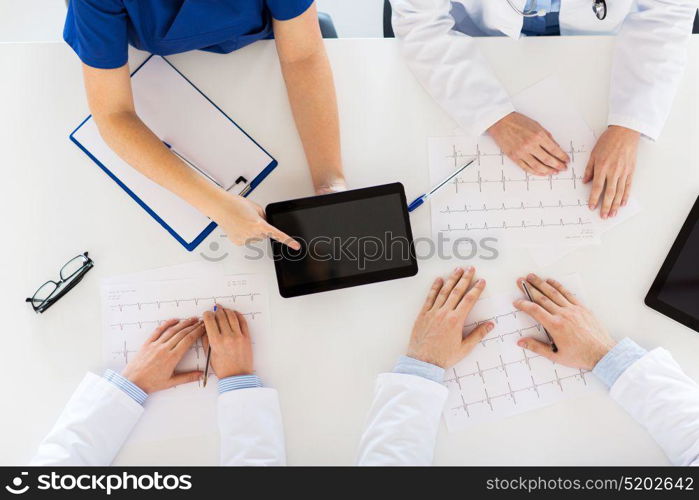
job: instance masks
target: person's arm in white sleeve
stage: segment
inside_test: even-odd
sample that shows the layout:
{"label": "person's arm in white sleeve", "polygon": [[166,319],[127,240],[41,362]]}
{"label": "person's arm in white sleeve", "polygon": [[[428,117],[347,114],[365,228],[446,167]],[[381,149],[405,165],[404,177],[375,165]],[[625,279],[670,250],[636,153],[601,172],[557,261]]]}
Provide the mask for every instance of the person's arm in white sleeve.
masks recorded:
{"label": "person's arm in white sleeve", "polygon": [[107,372],[103,378],[89,372],[75,391],[53,428],[39,446],[38,450],[29,463],[35,466],[71,465],[80,466],[101,466],[110,465],[138,421],[144,410],[142,405],[147,395],[136,386],[128,390],[140,394],[137,399],[113,382],[118,375],[113,372]]}
{"label": "person's arm in white sleeve", "polygon": [[658,138],[670,111],[673,100],[687,60],[687,50],[697,6],[696,1],[680,0],[637,0],[634,10],[627,15],[616,38],[612,67],[608,127],[599,137],[590,155],[583,178],[584,183],[592,182],[588,203],[591,209],[599,208],[602,219],[616,216],[620,208],[627,204],[630,197],[637,160],[638,145],[641,134],[653,140]]}
{"label": "person's arm in white sleeve", "polygon": [[277,390],[262,387],[261,379],[253,374],[253,362],[252,343],[246,318],[240,313],[216,305],[214,312],[205,312],[203,317],[206,327],[205,348],[211,347],[211,365],[215,373],[219,377],[218,424],[220,436],[220,465],[249,466],[262,466],[285,465],[286,461],[284,432]]}
{"label": "person's arm in white sleeve", "polygon": [[521,338],[517,344],[562,365],[590,370],[610,388],[610,395],[637,421],[647,429],[650,434],[663,449],[673,464],[684,465],[699,465],[699,385],[684,374],[666,350],[660,348],[647,352],[629,339],[616,343],[590,311],[580,303],[577,297],[554,280],[543,280],[535,275],[529,275],[526,280],[532,293],[533,301],[515,301],[516,308],[530,315],[547,329],[559,350],[554,353],[549,345],[532,338]]}
{"label": "person's arm in white sleeve", "polygon": [[458,123],[470,135],[480,135],[496,122],[515,110],[507,93],[490,69],[475,40],[469,36],[454,29],[455,21],[450,12],[452,6],[450,0],[391,0],[393,12],[392,23],[395,35],[399,40],[408,65],[417,79],[430,94]]}
{"label": "person's arm in white sleeve", "polygon": [[175,367],[187,351],[204,332],[203,325],[194,319],[181,321],[170,320],[157,329],[128,364],[121,375],[107,369],[103,378],[89,372],[74,393],[53,428],[41,443],[29,465],[42,466],[57,465],[102,466],[111,464],[144,411],[143,405],[150,393],[180,384],[195,381],[201,376],[201,372],[174,373]]}
{"label": "person's arm in white sleeve", "polygon": [[493,325],[489,322],[481,325],[464,338],[462,332],[466,318],[485,286],[484,280],[473,281],[475,269],[456,269],[445,283],[440,277],[434,283],[414,326],[407,356],[401,357],[393,372],[379,375],[365,431],[361,437],[357,463],[361,465],[428,465],[432,463],[441,414],[449,391],[442,383],[444,368],[451,366],[467,355],[478,342],[491,330]]}
{"label": "person's arm in white sleeve", "polygon": [[636,10],[628,14],[617,36],[614,53],[611,80],[609,124],[632,129],[653,140],[658,138],[668,115],[687,60],[687,50],[698,5],[696,1],[680,0],[636,0]]}
{"label": "person's arm in white sleeve", "polygon": [[[441,383],[444,371],[441,367],[403,356],[392,373],[379,374],[376,384],[374,399],[368,416],[366,429],[361,438],[358,461],[359,465],[428,465],[432,463],[434,448],[442,410],[447,397],[447,388]],[[410,364],[423,364],[427,370],[407,370],[402,372],[397,370],[409,368]],[[429,371],[434,373],[434,377],[426,377],[419,375],[419,371]]]}
{"label": "person's arm in white sleeve", "polygon": [[395,34],[399,40],[408,65],[416,78],[441,107],[457,122],[467,135],[476,136],[486,133],[490,134],[503,152],[514,162],[529,174],[540,176],[554,175],[565,169],[570,158],[556,142],[550,133],[537,122],[515,111],[507,93],[491,70],[473,38],[455,29],[455,20],[451,13],[452,3],[448,0],[391,0],[393,12],[392,21]]}
{"label": "person's arm in white sleeve", "polygon": [[220,465],[286,465],[283,425],[277,390],[263,387],[260,379],[254,375],[245,375],[225,378],[219,381],[218,421],[220,436]]}
{"label": "person's arm in white sleeve", "polygon": [[638,422],[644,427],[664,451],[674,465],[699,465],[699,385],[686,375],[665,349],[657,348],[648,352],[627,338],[618,344],[598,362],[593,371],[610,389],[610,396],[618,403]]}

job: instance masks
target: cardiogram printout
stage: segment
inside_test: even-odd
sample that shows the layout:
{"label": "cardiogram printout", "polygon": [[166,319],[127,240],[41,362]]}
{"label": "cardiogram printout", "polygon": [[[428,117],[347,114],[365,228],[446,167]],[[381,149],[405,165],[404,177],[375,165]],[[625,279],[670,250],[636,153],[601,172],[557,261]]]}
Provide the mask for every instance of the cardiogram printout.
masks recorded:
{"label": "cardiogram printout", "polygon": [[457,168],[472,160],[476,161],[431,199],[432,231],[435,238],[441,233],[448,238],[497,236],[525,244],[577,244],[596,241],[598,214],[589,210],[587,204],[590,187],[582,183],[583,174],[595,139],[593,132],[568,100],[555,78],[548,78],[514,97],[512,101],[518,111],[537,121],[552,134],[557,143],[567,152],[571,160],[567,170],[556,175],[541,177],[529,175],[505,155],[490,136],[471,137],[461,136],[429,138],[429,162],[431,183],[436,184]]}
{"label": "cardiogram printout", "polygon": [[[449,432],[461,430],[480,423],[493,421],[549,405],[564,399],[602,388],[589,371],[565,367],[517,346],[516,341],[523,337],[534,337],[546,342],[546,337],[542,327],[529,316],[515,309],[511,302],[517,298],[526,298],[521,294],[508,294],[479,300],[470,314],[463,332],[468,333],[479,324],[491,320],[496,326],[474,349],[467,357],[445,373],[445,384],[450,392],[444,410],[444,415]],[[580,297],[581,284],[578,275],[572,275],[563,280],[566,287]]]}
{"label": "cardiogram printout", "polygon": [[[171,318],[185,319],[194,316],[201,316],[204,311],[212,310],[215,303],[238,311],[246,317],[253,340],[269,331],[268,296],[264,277],[256,274],[233,274],[227,275],[207,273],[194,277],[179,277],[172,279],[172,275],[193,276],[179,271],[171,273],[164,269],[158,272],[148,271],[139,278],[138,274],[106,280],[102,283],[103,333],[103,355],[106,366],[118,372],[122,370],[158,325]],[[206,388],[200,381],[178,386],[151,395],[146,402],[147,409],[132,436],[132,440],[144,439],[148,440],[201,434],[215,430],[216,414],[217,381],[211,370]],[[177,372],[205,369],[207,352],[198,341],[187,353],[177,368]]]}

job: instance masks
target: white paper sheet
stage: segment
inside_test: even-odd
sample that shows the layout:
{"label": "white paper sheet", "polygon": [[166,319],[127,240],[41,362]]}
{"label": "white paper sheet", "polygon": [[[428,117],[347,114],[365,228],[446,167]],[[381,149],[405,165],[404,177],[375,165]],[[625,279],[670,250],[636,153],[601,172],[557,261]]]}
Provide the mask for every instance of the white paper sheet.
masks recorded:
{"label": "white paper sheet", "polygon": [[[248,274],[226,275],[207,273],[195,278],[153,279],[154,277],[167,275],[167,268],[153,272],[145,272],[143,280],[134,274],[123,278],[111,278],[102,282],[103,334],[103,348],[105,364],[117,372],[121,371],[145,340],[159,324],[171,318],[185,318],[201,315],[204,311],[212,309],[215,302],[243,313],[247,319],[253,339],[269,330],[269,312],[266,282],[262,275]],[[211,432],[216,420],[217,387],[215,376],[211,373],[206,389],[198,382],[182,385],[151,395],[146,403],[147,410],[131,436],[132,440],[156,440]],[[196,343],[177,367],[177,371],[204,370],[207,355],[200,343]],[[179,272],[188,272],[187,267],[177,266]]]}
{"label": "white paper sheet", "polygon": [[[221,185],[232,186],[240,175],[249,181],[256,177],[273,159],[160,56],[154,56],[136,72],[131,81],[136,109],[140,117],[161,140],[165,141],[200,169],[204,170]],[[187,242],[192,242],[211,222],[208,218],[174,194],[149,179],[125,162],[109,148],[100,135],[94,120],[90,118],[74,135],[75,139]],[[238,193],[246,185],[241,183],[230,191]]]}
{"label": "white paper sheet", "polygon": [[[538,267],[544,267],[552,264],[576,250],[582,247],[581,245],[563,245],[559,246],[555,245],[546,245],[542,246],[529,247],[529,252]],[[598,230],[600,235],[605,233],[615,227],[636,215],[641,211],[641,206],[635,199],[630,198],[628,204],[624,207],[620,208],[617,216],[610,218],[601,220],[598,224]],[[586,247],[590,245],[583,245]]]}
{"label": "white paper sheet", "polygon": [[595,142],[594,134],[570,103],[554,78],[548,78],[511,99],[516,109],[542,124],[568,154],[571,159],[567,171],[548,177],[531,176],[506,157],[490,136],[472,137],[456,136],[433,138],[429,140],[429,161],[431,183],[436,184],[454,170],[472,159],[477,160],[431,199],[433,237],[441,233],[450,238],[497,236],[524,244],[553,243],[573,244],[597,241],[597,227],[598,215],[587,208],[589,185],[581,184],[589,153]]}
{"label": "white paper sheet", "polygon": [[[479,324],[491,320],[495,322],[495,327],[466,358],[445,373],[445,382],[450,393],[443,413],[450,433],[481,423],[495,421],[513,415],[536,409],[591,390],[603,388],[590,372],[561,366],[516,345],[518,339],[524,337],[534,337],[546,342],[546,337],[541,327],[530,317],[514,308],[511,301],[524,296],[513,294],[494,297],[479,300],[469,316],[469,322],[463,330],[468,333]],[[562,280],[566,287],[579,296],[581,287],[579,276],[573,275]]]}

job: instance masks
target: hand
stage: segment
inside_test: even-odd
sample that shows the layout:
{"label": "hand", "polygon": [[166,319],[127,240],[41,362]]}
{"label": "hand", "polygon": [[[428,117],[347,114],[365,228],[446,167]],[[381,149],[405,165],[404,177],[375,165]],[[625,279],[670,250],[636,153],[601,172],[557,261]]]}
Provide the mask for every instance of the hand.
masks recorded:
{"label": "hand", "polygon": [[244,316],[240,313],[217,305],[215,312],[208,311],[204,313],[203,317],[206,330],[206,335],[204,339],[204,346],[206,350],[211,346],[211,357],[210,362],[216,376],[220,379],[232,376],[253,374],[253,358],[251,340],[247,322]]}
{"label": "hand", "polygon": [[[551,279],[543,280],[534,274],[529,274],[526,280],[534,302],[519,300],[514,303],[516,308],[531,316],[547,330],[558,348],[558,352],[554,353],[550,345],[533,338],[524,338],[516,342],[519,346],[532,351],[552,361],[570,367],[591,370],[599,361],[616,343],[591,312],[579,302],[575,295],[566,289],[559,283]],[[520,279],[517,284],[524,291],[521,284],[524,280]]]}
{"label": "hand", "polygon": [[249,200],[240,196],[224,193],[217,206],[217,214],[214,218],[235,245],[243,245],[250,239],[260,239],[269,237],[287,245],[294,250],[300,250],[300,244],[289,236],[266,222],[264,210],[260,206]]}
{"label": "hand", "polygon": [[346,182],[344,178],[337,178],[335,179],[329,179],[316,187],[316,194],[321,195],[328,194],[336,192],[346,191],[347,187]]}
{"label": "hand", "polygon": [[195,318],[185,320],[171,319],[157,328],[141,347],[133,359],[129,361],[121,375],[149,394],[178,385],[196,381],[204,374],[200,371],[194,371],[183,373],[175,373],[175,368],[187,352],[204,333],[204,327],[201,321]]}
{"label": "hand", "polygon": [[407,355],[415,359],[446,368],[454,365],[469,353],[473,348],[495,326],[490,322],[480,324],[464,338],[463,329],[467,316],[485,288],[485,280],[479,279],[471,286],[475,271],[472,266],[465,271],[461,267],[454,270],[445,283],[440,277],[436,279],[414,324]]}
{"label": "hand", "polygon": [[501,119],[489,128],[488,132],[505,154],[527,172],[533,175],[545,176],[555,174],[567,168],[569,157],[555,141],[550,133],[537,122],[517,112],[513,112]]}
{"label": "hand", "polygon": [[616,216],[620,206],[625,206],[630,195],[632,182],[636,164],[636,157],[640,133],[624,127],[616,126],[609,126],[605,132],[599,138],[590,156],[583,179],[583,183],[593,182],[588,204],[591,210],[595,210],[604,191],[604,196],[599,215],[604,219]]}

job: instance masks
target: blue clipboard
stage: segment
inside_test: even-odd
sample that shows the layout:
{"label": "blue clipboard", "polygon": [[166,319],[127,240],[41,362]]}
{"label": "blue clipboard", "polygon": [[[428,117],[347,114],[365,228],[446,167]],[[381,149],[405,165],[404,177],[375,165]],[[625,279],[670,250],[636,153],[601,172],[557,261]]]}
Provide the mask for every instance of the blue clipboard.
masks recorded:
{"label": "blue clipboard", "polygon": [[[69,136],[70,140],[94,162],[156,221],[164,228],[184,247],[191,252],[217,227],[216,223],[210,220],[196,237],[188,241],[176,231],[154,210],[147,204],[102,162],[79,141],[76,135],[81,128],[92,119],[92,115],[88,115]],[[248,196],[276,167],[278,163],[268,152],[220,108],[164,57],[151,55],[131,73],[131,78],[150,61],[155,57],[159,57],[180,75],[185,81],[211,104],[214,108],[263,152],[269,157],[270,161],[255,177],[247,181],[244,196]]]}

